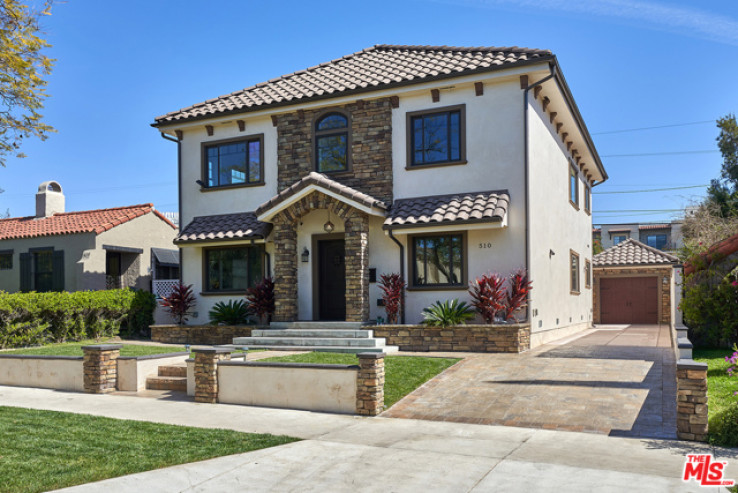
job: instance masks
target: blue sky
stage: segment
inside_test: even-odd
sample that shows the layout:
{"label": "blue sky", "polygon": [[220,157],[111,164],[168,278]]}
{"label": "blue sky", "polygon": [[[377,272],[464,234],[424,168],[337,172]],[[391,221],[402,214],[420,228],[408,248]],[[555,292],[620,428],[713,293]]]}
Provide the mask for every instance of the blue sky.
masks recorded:
{"label": "blue sky", "polygon": [[[53,46],[48,53],[58,60],[47,89],[51,95],[43,114],[58,131],[45,142],[29,141],[24,144],[25,159],[9,158],[6,168],[0,168],[0,212],[9,209],[12,216],[33,215],[35,189],[42,180],[55,179],[64,186],[69,211],[153,202],[160,211],[176,211],[176,145],[163,140],[150,125],[155,116],[378,44],[439,44],[463,46],[525,46],[552,50],[557,56],[611,179],[594,190],[598,193],[702,185],[719,174],[721,159],[714,142],[718,132],[712,120],[738,110],[738,1],[534,0],[470,0],[345,2],[155,1],[104,2],[89,0],[72,0],[55,6],[44,27]],[[703,188],[631,194],[599,194],[594,197],[595,222],[666,221],[677,213],[603,212],[679,209],[705,193]],[[712,152],[631,157],[623,154],[680,153],[684,151]],[[623,132],[630,129],[667,125],[680,126]]]}

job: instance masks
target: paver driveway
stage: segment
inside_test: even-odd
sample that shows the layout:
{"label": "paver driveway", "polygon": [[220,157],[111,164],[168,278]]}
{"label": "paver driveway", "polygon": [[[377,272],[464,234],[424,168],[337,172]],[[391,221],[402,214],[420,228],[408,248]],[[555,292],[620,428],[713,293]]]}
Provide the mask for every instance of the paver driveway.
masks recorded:
{"label": "paver driveway", "polygon": [[548,344],[522,354],[480,354],[469,357],[432,380],[383,413],[384,417],[407,418],[594,432],[614,435],[656,438],[676,438],[676,382],[674,358],[668,325],[621,325],[617,326],[599,326],[574,337]]}

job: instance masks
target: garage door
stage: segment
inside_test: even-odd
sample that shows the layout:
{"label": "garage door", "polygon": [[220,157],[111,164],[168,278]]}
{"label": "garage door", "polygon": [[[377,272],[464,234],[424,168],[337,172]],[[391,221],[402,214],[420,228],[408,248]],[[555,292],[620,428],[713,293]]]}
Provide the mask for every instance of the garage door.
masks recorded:
{"label": "garage door", "polygon": [[602,324],[658,324],[658,277],[625,277],[623,278],[600,278],[600,319]]}

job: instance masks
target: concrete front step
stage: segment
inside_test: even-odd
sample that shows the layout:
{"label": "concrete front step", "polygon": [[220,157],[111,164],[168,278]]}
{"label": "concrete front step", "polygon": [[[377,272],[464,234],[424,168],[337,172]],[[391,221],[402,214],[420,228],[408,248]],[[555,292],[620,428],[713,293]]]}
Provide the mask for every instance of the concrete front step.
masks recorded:
{"label": "concrete front step", "polygon": [[292,337],[307,338],[311,337],[324,338],[370,338],[374,335],[372,330],[336,329],[253,329],[251,337]]}
{"label": "concrete front step", "polygon": [[166,366],[158,366],[158,376],[163,377],[187,377],[187,369],[186,365],[179,366],[171,365]]}
{"label": "concrete front step", "polygon": [[366,347],[376,347],[383,346],[385,342],[385,338],[319,338],[315,337],[311,338],[285,337],[241,337],[233,339],[233,343],[237,345],[252,346],[256,345],[261,346],[290,346],[301,347],[324,346]]}
{"label": "concrete front step", "polygon": [[394,353],[399,350],[398,346],[365,347],[329,346],[270,346],[250,345],[246,347],[250,350],[261,349],[280,351],[305,351],[324,352],[347,353],[365,353],[363,352],[377,353],[381,352],[388,353]]}
{"label": "concrete front step", "polygon": [[363,322],[327,321],[298,321],[296,322],[271,322],[269,326],[273,329],[338,329],[357,330],[362,328]]}
{"label": "concrete front step", "polygon": [[146,388],[150,390],[164,390],[187,391],[187,380],[186,376],[182,377],[176,376],[158,376],[146,378]]}

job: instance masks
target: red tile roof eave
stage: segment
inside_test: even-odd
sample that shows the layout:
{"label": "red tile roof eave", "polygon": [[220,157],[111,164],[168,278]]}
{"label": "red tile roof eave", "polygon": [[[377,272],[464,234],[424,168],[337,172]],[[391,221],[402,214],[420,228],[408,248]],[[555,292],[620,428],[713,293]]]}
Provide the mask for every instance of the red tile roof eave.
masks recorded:
{"label": "red tile roof eave", "polygon": [[[312,96],[297,98],[271,103],[249,106],[200,115],[164,121],[167,115],[162,115],[155,118],[155,122],[150,124],[154,128],[173,126],[194,121],[204,120],[242,113],[246,113],[286,106],[297,106],[309,102],[328,99],[332,99],[351,95],[384,90],[411,85],[415,85],[434,81],[476,75],[482,73],[504,70],[530,65],[543,64],[555,59],[555,55],[543,55],[537,58],[529,60],[524,60],[502,65],[492,65],[462,72],[441,73],[435,76],[392,82],[375,86],[360,87],[344,91],[326,92]],[[224,95],[214,99],[224,98],[230,95]],[[183,108],[180,112],[189,108]]]}
{"label": "red tile roof eave", "polygon": [[[724,256],[728,256],[738,252],[738,234],[736,234],[712,245],[707,251],[699,256],[705,261],[708,267],[713,261],[713,255],[718,254]],[[684,274],[688,275],[697,271],[692,262],[688,261],[684,265]]]}

